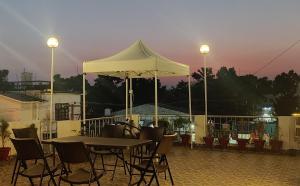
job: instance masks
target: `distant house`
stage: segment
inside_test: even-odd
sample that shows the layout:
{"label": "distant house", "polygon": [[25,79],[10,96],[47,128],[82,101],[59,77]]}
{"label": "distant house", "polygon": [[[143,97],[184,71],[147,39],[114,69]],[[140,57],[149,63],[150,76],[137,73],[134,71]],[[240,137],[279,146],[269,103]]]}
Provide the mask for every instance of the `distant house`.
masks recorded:
{"label": "distant house", "polygon": [[[49,110],[50,106],[49,104],[50,96],[50,92],[32,91],[27,91],[26,93],[16,92],[9,92],[0,94],[0,118],[3,118],[10,122],[21,121],[27,122],[41,120],[49,118]],[[80,111],[81,95],[77,93],[53,93],[53,113],[56,121],[67,120],[76,120],[80,119]]]}
{"label": "distant house", "polygon": [[[133,114],[142,115],[154,115],[154,109],[155,109],[154,105],[150,104],[144,104],[142,105],[136,106],[132,108],[133,112]],[[158,114],[161,115],[187,115],[187,113],[182,112],[159,106],[158,107]],[[125,115],[125,109],[119,111],[113,112],[113,115]]]}
{"label": "distant house", "polygon": [[[139,124],[143,126],[146,126],[152,123],[153,119],[155,106],[151,104],[144,104],[142,105],[136,106],[132,108],[133,110],[133,115],[139,115]],[[160,106],[158,106],[158,115],[164,115],[164,116],[168,115],[167,119],[175,119],[179,116],[185,116],[189,115],[187,113],[176,110],[170,109],[172,108],[167,108]],[[125,109],[118,111],[111,113],[114,115],[125,115]],[[165,116],[164,118],[166,118]]]}
{"label": "distant house", "polygon": [[41,104],[42,104],[43,100],[32,96],[22,95],[23,94],[9,93],[3,93],[5,94],[0,94],[0,118],[2,118],[8,121],[25,121],[38,120],[39,111],[38,109]]}

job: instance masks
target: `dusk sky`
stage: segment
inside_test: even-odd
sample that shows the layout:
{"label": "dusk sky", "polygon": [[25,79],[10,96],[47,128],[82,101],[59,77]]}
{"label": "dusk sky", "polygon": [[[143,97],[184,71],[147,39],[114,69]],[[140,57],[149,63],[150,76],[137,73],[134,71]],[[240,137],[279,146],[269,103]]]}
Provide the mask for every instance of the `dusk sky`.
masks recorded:
{"label": "dusk sky", "polygon": [[[190,0],[186,1],[178,0],[112,0],[108,1],[92,0],[85,1],[81,0],[0,0],[0,21],[1,25],[0,34],[0,69],[8,69],[10,73],[9,80],[16,80],[24,69],[34,73],[37,80],[50,80],[50,73],[51,53],[46,44],[47,38],[52,35],[57,36],[60,43],[55,55],[55,73],[60,73],[64,78],[82,72],[82,61],[106,57],[120,51],[140,39],[149,47],[160,54],[173,60],[190,65],[193,71],[201,67],[203,63],[199,50],[200,44],[205,43],[210,44],[211,52],[207,59],[209,66],[216,70],[223,66],[234,67],[239,75],[254,73],[281,52],[300,39],[300,0],[221,0],[210,1]],[[278,73],[292,69],[300,74],[300,42],[282,56],[256,75],[261,76],[267,76],[272,78]],[[163,81],[169,83],[174,81]]]}

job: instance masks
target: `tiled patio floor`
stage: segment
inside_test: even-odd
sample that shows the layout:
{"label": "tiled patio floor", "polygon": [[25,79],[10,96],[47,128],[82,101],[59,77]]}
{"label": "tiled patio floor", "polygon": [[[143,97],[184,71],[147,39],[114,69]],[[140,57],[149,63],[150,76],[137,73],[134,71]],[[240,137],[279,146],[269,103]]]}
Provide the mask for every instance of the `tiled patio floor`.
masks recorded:
{"label": "tiled patio floor", "polygon": [[[169,161],[172,171],[175,183],[175,185],[180,185],[195,186],[199,185],[216,186],[222,185],[227,186],[235,186],[239,185],[254,186],[293,186],[300,185],[300,156],[274,155],[258,153],[242,153],[235,151],[226,152],[218,151],[213,151],[202,149],[189,150],[188,148],[180,147],[174,147],[173,151],[169,156]],[[111,172],[107,173],[100,181],[101,185],[106,185],[110,186],[114,185],[119,186],[127,185],[128,181],[128,176],[125,176],[121,168],[119,168],[116,174],[114,181],[110,180],[111,176]],[[14,161],[8,162],[0,162],[0,185],[10,185],[10,178]],[[27,179],[20,177],[17,185],[29,185]],[[160,176],[161,185],[170,185],[169,180],[165,181],[162,175]]]}

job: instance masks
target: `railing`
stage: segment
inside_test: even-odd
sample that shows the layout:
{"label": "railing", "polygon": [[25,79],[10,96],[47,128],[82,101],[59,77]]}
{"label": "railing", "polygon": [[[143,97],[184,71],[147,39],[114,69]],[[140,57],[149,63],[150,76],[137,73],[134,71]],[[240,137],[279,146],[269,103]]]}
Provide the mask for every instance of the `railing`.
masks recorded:
{"label": "railing", "polygon": [[[187,120],[189,120],[189,115],[158,115],[158,120],[164,120],[169,122],[169,128],[170,132],[176,132],[180,134],[182,133],[191,132],[190,130],[190,126],[189,124],[184,126],[183,128],[176,128],[175,124],[174,126],[174,121],[179,118],[183,118]],[[151,126],[153,123],[154,115],[140,115],[140,125],[143,126]],[[194,123],[194,117],[192,117],[192,123]]]}
{"label": "railing", "polygon": [[224,135],[229,135],[229,134],[236,138],[238,137],[241,138],[249,138],[251,134],[257,132],[260,123],[262,128],[261,127],[262,132],[269,135],[270,139],[276,136],[278,132],[278,119],[279,118],[270,116],[271,117],[257,116],[227,116],[213,115],[209,115],[208,118],[207,130],[206,132],[207,134],[211,134],[215,137],[220,137]]}
{"label": "railing", "polygon": [[[251,134],[255,133],[257,129],[259,123],[263,125],[263,132],[271,138],[275,137],[278,132],[278,117],[248,116],[230,116],[212,115],[208,115],[208,123],[205,130],[206,135],[210,134],[215,137],[220,137],[225,135],[230,136],[234,139],[239,138],[249,138]],[[194,115],[192,118],[192,123],[188,123],[179,128],[175,125],[175,120],[179,118],[183,118],[189,121],[189,115],[159,115],[158,117],[159,121],[162,120],[168,121],[169,125],[167,127],[168,132],[174,132],[178,133],[178,140],[180,140],[179,135],[187,133],[192,134],[192,140],[195,141],[195,133],[198,132],[194,130],[194,123],[199,121],[195,121]],[[125,121],[125,116],[114,116],[112,117],[103,117],[99,118],[87,119],[86,122],[85,135],[92,136],[98,136],[101,134],[101,130],[105,124],[111,124],[120,121]],[[149,126],[153,125],[154,115],[140,115],[138,122],[139,126]]]}
{"label": "railing", "polygon": [[[126,120],[125,116],[121,115],[120,116],[104,117],[88,119],[85,120],[85,130],[84,134],[88,136],[100,136],[101,132],[101,130],[105,124],[112,124],[119,121],[124,121]],[[84,126],[82,130],[84,131]]]}

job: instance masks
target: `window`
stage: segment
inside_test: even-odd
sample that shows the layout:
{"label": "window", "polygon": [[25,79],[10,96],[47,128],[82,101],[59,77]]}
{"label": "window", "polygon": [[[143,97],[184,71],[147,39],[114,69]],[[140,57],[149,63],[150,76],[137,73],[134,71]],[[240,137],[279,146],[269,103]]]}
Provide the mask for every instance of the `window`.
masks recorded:
{"label": "window", "polygon": [[65,120],[69,120],[69,103],[56,103],[55,106],[55,120],[58,121]]}

